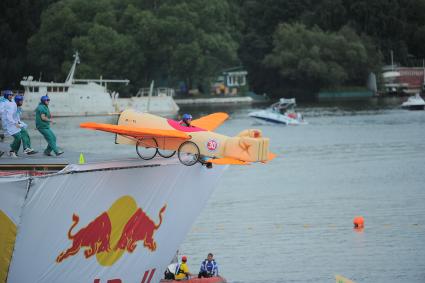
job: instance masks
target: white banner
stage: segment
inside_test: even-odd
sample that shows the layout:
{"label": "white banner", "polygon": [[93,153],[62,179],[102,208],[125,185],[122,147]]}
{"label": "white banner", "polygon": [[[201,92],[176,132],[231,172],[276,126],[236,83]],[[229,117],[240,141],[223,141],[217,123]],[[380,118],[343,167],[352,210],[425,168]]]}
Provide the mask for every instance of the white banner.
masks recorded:
{"label": "white banner", "polygon": [[29,179],[24,177],[25,178],[4,177],[6,178],[0,178],[0,282],[5,282],[6,280],[10,262],[12,255],[17,231],[17,227],[20,221],[20,217],[25,198],[27,191]]}
{"label": "white banner", "polygon": [[108,170],[97,170],[37,178],[33,180],[26,204],[23,211],[21,223],[7,282],[13,283],[30,282],[109,282],[119,283],[140,282],[144,283],[159,282],[164,271],[215,187],[225,167],[219,166],[209,169],[199,165],[189,167],[179,164],[162,166]]}

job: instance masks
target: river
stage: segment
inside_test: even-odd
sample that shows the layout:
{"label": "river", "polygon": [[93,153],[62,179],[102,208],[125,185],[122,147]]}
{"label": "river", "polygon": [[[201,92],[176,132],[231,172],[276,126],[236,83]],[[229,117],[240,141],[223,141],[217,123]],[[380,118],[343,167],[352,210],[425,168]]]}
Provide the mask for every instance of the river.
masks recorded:
{"label": "river", "polygon": [[[230,282],[236,283],[265,282],[334,282],[337,273],[357,282],[425,282],[425,111],[409,111],[398,109],[399,100],[371,100],[360,102],[301,104],[298,110],[302,112],[309,124],[301,126],[286,126],[258,123],[246,115],[258,106],[213,106],[197,108],[187,107],[180,112],[191,112],[195,117],[217,111],[228,111],[232,117],[217,130],[223,134],[234,135],[246,128],[260,128],[271,140],[271,150],[278,155],[271,163],[230,167],[180,248],[180,253],[189,256],[188,264],[192,273],[197,273],[200,263],[210,251],[214,253],[222,275]],[[53,127],[58,137],[58,143],[66,150],[93,151],[107,155],[114,153],[135,155],[134,148],[115,144],[111,134],[75,129],[82,120],[113,122],[114,118],[60,118]],[[365,218],[365,229],[360,231],[353,230],[353,218],[359,214]],[[44,144],[40,136],[34,134],[33,141],[34,147],[39,148]]]}

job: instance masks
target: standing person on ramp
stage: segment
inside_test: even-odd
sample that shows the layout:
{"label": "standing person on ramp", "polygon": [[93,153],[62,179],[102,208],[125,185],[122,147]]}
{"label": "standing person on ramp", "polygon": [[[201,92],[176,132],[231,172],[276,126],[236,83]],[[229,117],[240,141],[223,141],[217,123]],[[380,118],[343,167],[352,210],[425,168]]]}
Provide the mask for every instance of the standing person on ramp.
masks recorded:
{"label": "standing person on ramp", "polygon": [[50,128],[51,119],[51,115],[48,106],[51,99],[46,95],[41,97],[40,102],[36,110],[36,127],[43,136],[48,143],[47,147],[44,151],[44,155],[51,156],[52,151],[58,156],[64,153],[62,150],[57,147],[56,142],[56,136]]}
{"label": "standing person on ramp", "polygon": [[30,138],[26,129],[27,125],[20,120],[20,113],[19,111],[23,101],[23,97],[20,95],[15,96],[15,101],[13,101],[13,91],[4,91],[4,97],[8,100],[3,104],[2,122],[4,127],[7,134],[13,137],[13,141],[10,146],[10,150],[9,154],[11,158],[16,158],[22,142],[23,143],[24,153],[27,154],[33,154],[38,153],[31,148]]}

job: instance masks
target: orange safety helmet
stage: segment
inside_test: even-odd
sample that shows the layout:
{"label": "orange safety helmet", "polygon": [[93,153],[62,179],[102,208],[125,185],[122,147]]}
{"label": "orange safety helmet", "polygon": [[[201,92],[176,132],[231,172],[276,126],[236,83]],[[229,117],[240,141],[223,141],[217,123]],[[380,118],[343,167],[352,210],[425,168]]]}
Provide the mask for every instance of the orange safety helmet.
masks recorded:
{"label": "orange safety helmet", "polygon": [[182,256],[182,261],[185,262],[187,261],[187,257],[186,256]]}

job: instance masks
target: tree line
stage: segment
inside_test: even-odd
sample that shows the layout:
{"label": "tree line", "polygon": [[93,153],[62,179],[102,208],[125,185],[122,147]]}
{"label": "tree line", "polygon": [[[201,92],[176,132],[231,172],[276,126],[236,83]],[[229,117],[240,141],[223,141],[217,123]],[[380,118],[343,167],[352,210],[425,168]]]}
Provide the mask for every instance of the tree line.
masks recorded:
{"label": "tree line", "polygon": [[247,69],[250,87],[253,91],[280,96],[290,93],[298,95],[309,95],[321,89],[348,86],[363,86],[370,71],[378,73],[383,64],[389,64],[389,55],[392,50],[396,61],[403,65],[415,64],[425,57],[425,50],[422,46],[425,41],[425,0],[315,0],[132,0],[3,0],[0,4],[4,15],[0,20],[1,45],[0,50],[1,88],[19,88],[19,82],[22,77],[30,74],[45,81],[64,81],[72,63],[72,56],[77,49],[80,53],[81,61],[76,76],[80,78],[126,78],[132,81],[128,91],[134,93],[138,88],[147,86],[154,79],[158,84],[174,87],[183,82],[190,88],[202,87],[207,90],[210,83],[223,69],[240,65]]}

